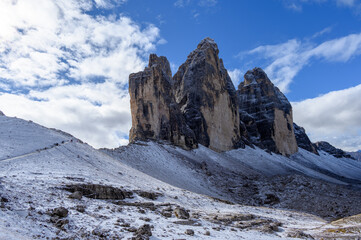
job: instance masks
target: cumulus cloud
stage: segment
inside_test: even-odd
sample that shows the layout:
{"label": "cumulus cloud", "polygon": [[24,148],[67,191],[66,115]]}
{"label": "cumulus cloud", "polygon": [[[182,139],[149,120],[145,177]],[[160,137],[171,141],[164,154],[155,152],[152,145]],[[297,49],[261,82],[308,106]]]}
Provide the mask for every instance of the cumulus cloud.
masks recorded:
{"label": "cumulus cloud", "polygon": [[126,1],[98,0],[59,0],[55,1],[43,0],[28,1],[24,0],[5,0],[0,2],[0,76],[0,107],[7,115],[20,117],[33,120],[46,126],[58,128],[66,131],[97,147],[114,147],[127,142],[127,137],[130,126],[129,97],[126,90],[129,74],[144,68],[149,52],[155,49],[157,43],[162,42],[159,36],[159,29],[152,25],[140,26],[127,17],[120,15],[92,15],[87,12],[99,8],[108,8]]}
{"label": "cumulus cloud", "polygon": [[303,42],[297,39],[293,39],[281,44],[260,46],[248,52],[247,54],[252,55],[256,54],[261,58],[270,61],[265,70],[274,83],[284,92],[288,92],[289,86],[293,79],[302,68],[308,64],[309,64],[311,59],[319,59],[331,62],[346,62],[353,57],[361,54],[361,33],[357,34],[351,34],[347,36],[327,41],[317,45],[309,42]]}
{"label": "cumulus cloud", "polygon": [[350,151],[355,151],[361,149],[361,84],[354,87],[338,91],[334,91],[318,97],[298,102],[293,102],[294,121],[305,128],[313,141],[325,140],[338,147]]}

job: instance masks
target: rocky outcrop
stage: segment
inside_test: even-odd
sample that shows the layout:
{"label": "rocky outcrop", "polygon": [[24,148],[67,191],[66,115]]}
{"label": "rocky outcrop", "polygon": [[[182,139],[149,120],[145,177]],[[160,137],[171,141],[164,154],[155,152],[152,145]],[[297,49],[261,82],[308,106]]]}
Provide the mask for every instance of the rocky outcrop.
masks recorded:
{"label": "rocky outcrop", "polygon": [[182,114],[177,104],[176,104],[172,90],[173,81],[169,63],[165,57],[159,57],[155,54],[151,54],[149,60],[149,65],[143,71],[129,75],[129,88],[131,108],[132,118],[132,126],[129,138],[130,142],[137,140],[144,140],[148,139],[157,140],[166,140],[176,145],[186,148],[193,148],[197,146],[195,137],[193,131],[188,127]]}
{"label": "rocky outcrop", "polygon": [[185,63],[180,66],[178,71],[174,76],[174,90],[176,102],[179,106],[188,125],[194,132],[197,142],[214,150],[219,151],[226,151],[243,145],[241,138],[240,123],[237,104],[236,92],[232,82],[226,70],[223,65],[223,61],[218,56],[219,51],[215,42],[209,38],[202,40],[195,50],[189,54]]}
{"label": "rocky outcrop", "polygon": [[315,144],[318,150],[320,150],[328,153],[332,155],[337,158],[353,158],[351,155],[340,149],[336,148],[329,143],[324,141],[318,141],[320,142],[316,142]]}
{"label": "rocky outcrop", "polygon": [[259,68],[256,68],[247,72],[244,77],[244,81],[238,87],[238,91],[240,118],[245,124],[249,135],[250,141],[261,148],[267,149],[273,152],[288,156],[298,151],[297,144],[293,129],[293,125],[292,108],[286,97],[282,94],[278,88],[273,85],[263,70]]}
{"label": "rocky outcrop", "polygon": [[196,147],[198,143],[217,151],[225,151],[253,144],[270,151],[288,156],[296,152],[298,148],[293,128],[292,107],[284,95],[271,82],[262,69],[256,68],[246,73],[244,82],[239,85],[237,92],[220,58],[217,44],[209,37],[200,42],[196,49],[189,54],[185,63],[180,66],[176,74],[172,77],[168,61],[165,57],[159,57],[154,54],[150,55],[149,64],[144,71],[129,75],[129,90],[131,102],[132,122],[132,128],[130,132],[130,142],[137,140],[165,140],[184,148],[190,149]]}
{"label": "rocky outcrop", "polygon": [[1,110],[0,112],[0,116],[5,116],[5,115]]}
{"label": "rocky outcrop", "polygon": [[298,147],[300,147],[306,150],[315,154],[319,155],[317,150],[315,146],[310,140],[307,135],[304,128],[299,126],[295,123],[293,123],[293,126],[296,139]]}

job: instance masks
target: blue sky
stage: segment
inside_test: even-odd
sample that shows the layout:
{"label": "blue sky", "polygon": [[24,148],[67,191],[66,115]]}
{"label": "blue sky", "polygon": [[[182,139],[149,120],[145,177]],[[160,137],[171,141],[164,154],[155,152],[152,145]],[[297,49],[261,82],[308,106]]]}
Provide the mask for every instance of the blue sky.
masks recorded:
{"label": "blue sky", "polygon": [[361,150],[361,0],[257,0],[253,1],[187,0],[124,0],[120,1],[104,0],[32,0],[5,0],[0,3],[0,102],[0,108],[5,114],[29,119],[49,127],[55,127],[71,133],[96,147],[116,147],[120,144],[126,144],[128,132],[131,124],[127,85],[129,73],[142,70],[146,66],[149,53],[167,56],[174,72],[203,38],[210,37],[216,41],[220,50],[220,55],[236,87],[247,70],[256,67],[262,67],[273,81],[285,94],[293,105],[295,122],[304,127],[313,141],[326,140],[336,146],[349,150]]}

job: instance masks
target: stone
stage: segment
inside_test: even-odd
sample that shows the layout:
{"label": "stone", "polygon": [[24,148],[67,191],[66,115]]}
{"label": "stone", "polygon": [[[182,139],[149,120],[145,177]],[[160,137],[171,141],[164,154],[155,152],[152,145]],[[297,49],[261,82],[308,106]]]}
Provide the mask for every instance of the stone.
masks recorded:
{"label": "stone", "polygon": [[136,235],[147,236],[152,236],[152,233],[151,228],[149,224],[145,224],[143,225],[137,229],[136,233],[135,233]]}
{"label": "stone", "polygon": [[176,101],[179,106],[188,125],[194,132],[197,142],[216,151],[227,151],[244,145],[241,139],[240,124],[238,115],[237,98],[234,86],[223,64],[223,60],[218,57],[219,52],[217,44],[210,38],[206,38],[200,42],[196,49],[189,54],[185,63],[180,66],[177,72],[173,77],[174,83],[174,92]]}
{"label": "stone", "polygon": [[192,236],[194,235],[194,230],[190,229],[186,229],[185,234]]}
{"label": "stone", "polygon": [[82,196],[82,193],[78,191],[75,191],[75,192],[69,195],[68,198],[74,199],[81,200]]}
{"label": "stone", "polygon": [[287,156],[297,152],[298,148],[293,128],[293,124],[292,107],[285,96],[281,92],[270,80],[264,71],[259,68],[253,68],[255,69],[247,71],[244,77],[244,81],[239,84],[237,92],[239,103],[240,120],[245,124],[250,142],[264,149]]}
{"label": "stone", "polygon": [[69,212],[66,208],[62,207],[60,207],[53,209],[51,212],[51,216],[56,217],[56,216],[60,218],[64,218],[68,216],[68,212]]}
{"label": "stone", "polygon": [[193,132],[187,125],[183,116],[180,111],[179,106],[176,104],[172,89],[173,85],[172,74],[168,60],[164,56],[159,57],[152,53],[149,58],[149,65],[141,72],[130,74],[129,79],[129,89],[131,110],[132,122],[129,139],[131,143],[137,140],[164,140],[169,141],[173,144],[187,149],[191,149],[197,147],[196,139]]}
{"label": "stone", "polygon": [[131,197],[133,193],[132,192],[110,186],[95,184],[75,184],[73,185],[67,185],[64,189],[73,193],[78,192],[83,196],[88,198],[99,199],[105,199],[122,200]]}
{"label": "stone", "polygon": [[319,155],[319,154],[315,146],[310,140],[307,135],[304,128],[299,126],[295,123],[293,123],[293,126],[296,139],[298,147],[302,148],[306,150],[315,154]]}
{"label": "stone", "polygon": [[177,218],[182,219],[189,219],[190,215],[189,214],[184,208],[178,207],[174,209],[174,213]]}
{"label": "stone", "polygon": [[324,141],[318,141],[320,142],[316,142],[315,144],[318,150],[320,150],[328,153],[331,155],[332,155],[337,158],[349,158],[354,159],[351,155],[340,149],[336,148],[329,143]]}
{"label": "stone", "polygon": [[77,205],[76,208],[77,211],[81,213],[84,213],[86,208],[86,206],[82,205]]}
{"label": "stone", "polygon": [[5,116],[5,115],[1,110],[0,112],[0,116]]}

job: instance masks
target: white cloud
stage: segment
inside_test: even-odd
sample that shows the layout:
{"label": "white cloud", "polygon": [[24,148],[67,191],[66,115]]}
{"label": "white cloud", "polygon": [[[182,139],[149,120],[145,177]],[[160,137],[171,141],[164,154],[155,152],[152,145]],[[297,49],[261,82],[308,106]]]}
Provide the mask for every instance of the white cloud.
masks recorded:
{"label": "white cloud", "polygon": [[316,38],[324,35],[331,32],[332,31],[332,27],[330,26],[331,27],[327,27],[316,33],[312,36],[312,38]]}
{"label": "white cloud", "polygon": [[[126,143],[130,124],[129,97],[125,89],[130,73],[143,69],[146,64],[146,58],[150,51],[154,50],[157,43],[162,42],[159,36],[159,29],[152,25],[143,28],[127,17],[120,15],[101,16],[88,15],[87,11],[96,8],[107,8],[126,1],[100,0],[59,0],[55,1],[43,0],[35,0],[31,1],[23,0],[14,1],[10,0],[2,0],[0,4],[0,69],[0,102],[0,107],[7,115],[20,117],[33,120],[46,126],[58,128],[66,131],[97,147],[114,147],[122,143]],[[28,93],[19,96],[18,92]]]}
{"label": "white cloud", "polygon": [[347,62],[353,57],[361,54],[361,33],[357,34],[351,34],[347,36],[332,40],[327,41],[317,45],[312,44],[308,42],[303,42],[293,39],[281,44],[260,46],[248,52],[248,54],[258,54],[260,57],[272,61],[265,69],[271,80],[284,92],[288,92],[290,83],[300,70],[309,63],[312,58],[322,59],[323,60],[333,62]]}
{"label": "white cloud", "polygon": [[191,0],[176,0],[174,4],[175,7],[179,7],[181,8],[185,7],[189,5],[193,2],[197,2],[199,7],[213,7],[219,2],[216,0],[195,0],[197,1]]}
{"label": "white cloud", "polygon": [[228,69],[228,73],[235,87],[237,88],[240,82],[242,77],[243,77],[243,74],[241,70],[236,68],[237,69],[229,70]]}
{"label": "white cloud", "polygon": [[341,6],[353,7],[356,3],[356,0],[336,0],[336,3]]}
{"label": "white cloud", "polygon": [[293,102],[294,121],[298,124],[306,129],[308,134],[311,138],[311,140],[316,141],[324,140],[328,141],[335,146],[350,151],[355,151],[361,149],[361,85],[356,86],[348,89],[338,91],[334,91],[318,97],[298,102]]}
{"label": "white cloud", "polygon": [[302,12],[303,8],[304,5],[307,4],[327,4],[331,3],[334,4],[339,7],[348,7],[354,10],[354,9],[356,6],[360,6],[359,0],[283,0],[283,2],[286,8],[293,10],[297,12]]}

